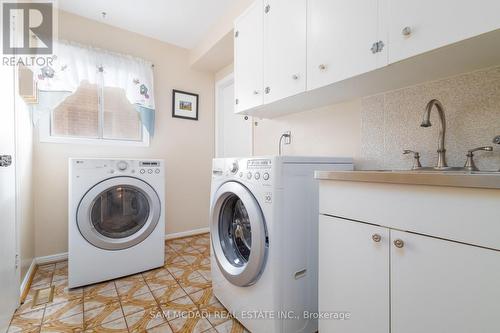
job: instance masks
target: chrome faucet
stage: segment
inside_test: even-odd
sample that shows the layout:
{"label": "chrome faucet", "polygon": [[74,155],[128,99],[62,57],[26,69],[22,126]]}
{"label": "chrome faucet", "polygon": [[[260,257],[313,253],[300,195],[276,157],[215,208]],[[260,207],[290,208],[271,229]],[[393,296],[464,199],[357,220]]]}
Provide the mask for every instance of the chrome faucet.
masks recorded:
{"label": "chrome faucet", "polygon": [[445,137],[446,131],[446,122],[444,109],[440,101],[436,99],[432,99],[426,106],[422,122],[420,126],[423,127],[431,127],[430,116],[433,107],[436,107],[439,115],[440,123],[438,149],[437,151],[438,155],[437,165],[436,163],[435,169],[444,169],[448,168],[446,161]]}

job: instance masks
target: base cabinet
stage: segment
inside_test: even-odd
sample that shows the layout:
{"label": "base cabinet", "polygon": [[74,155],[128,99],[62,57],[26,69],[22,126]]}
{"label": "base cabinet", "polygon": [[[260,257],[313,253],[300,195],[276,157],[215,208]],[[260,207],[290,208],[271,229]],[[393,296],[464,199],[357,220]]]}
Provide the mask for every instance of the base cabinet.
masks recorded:
{"label": "base cabinet", "polygon": [[443,332],[466,333],[476,332],[487,333],[500,332],[500,252],[496,251],[414,234],[391,230],[391,241],[401,240],[405,244],[401,249],[391,245],[391,333],[439,333]]}
{"label": "base cabinet", "polygon": [[320,312],[328,313],[343,312],[348,313],[350,317],[345,320],[328,319],[319,321],[319,332],[331,332],[354,333],[366,332],[377,333],[389,333],[389,233],[388,229],[360,223],[355,223],[337,218],[320,216],[319,235],[319,306]]}
{"label": "base cabinet", "polygon": [[350,311],[350,320],[321,319],[319,324],[320,332],[330,332],[439,333],[447,332],[460,333],[498,333],[500,329],[500,251],[493,250],[398,230],[324,215],[320,215],[319,272],[319,313]]}

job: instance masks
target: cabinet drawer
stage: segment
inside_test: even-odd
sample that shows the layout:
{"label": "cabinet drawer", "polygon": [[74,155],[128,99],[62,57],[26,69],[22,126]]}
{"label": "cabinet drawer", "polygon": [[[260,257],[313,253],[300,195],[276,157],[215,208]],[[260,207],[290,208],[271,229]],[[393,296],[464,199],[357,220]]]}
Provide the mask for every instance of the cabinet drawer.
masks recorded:
{"label": "cabinet drawer", "polygon": [[408,231],[480,246],[500,250],[500,190],[490,189],[476,189],[412,185],[384,184],[378,183],[335,181],[320,181],[320,213],[379,225],[401,230]]}

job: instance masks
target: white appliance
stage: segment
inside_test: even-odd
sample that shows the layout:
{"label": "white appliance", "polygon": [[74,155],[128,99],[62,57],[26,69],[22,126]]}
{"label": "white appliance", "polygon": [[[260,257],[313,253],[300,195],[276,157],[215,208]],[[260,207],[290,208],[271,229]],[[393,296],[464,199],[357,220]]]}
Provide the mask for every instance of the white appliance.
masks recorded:
{"label": "white appliance", "polygon": [[318,308],[317,285],[318,253],[318,183],[314,178],[314,170],[353,170],[352,158],[329,158],[277,156],[234,159],[213,159],[210,228],[212,248],[212,277],[214,294],[224,305],[250,331],[256,333],[312,333],[318,330],[317,319],[304,317],[304,312],[315,313]]}
{"label": "white appliance", "polygon": [[160,160],[122,160],[100,159],[69,159],[69,271],[68,282],[70,288],[86,285],[136,273],[165,265],[164,264],[165,216],[164,203],[164,162]]}

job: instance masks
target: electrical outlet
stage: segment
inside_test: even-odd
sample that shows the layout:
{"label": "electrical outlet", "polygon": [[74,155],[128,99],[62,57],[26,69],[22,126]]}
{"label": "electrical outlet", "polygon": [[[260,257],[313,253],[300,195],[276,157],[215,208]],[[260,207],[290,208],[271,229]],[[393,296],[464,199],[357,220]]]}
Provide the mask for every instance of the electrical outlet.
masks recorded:
{"label": "electrical outlet", "polygon": [[288,145],[291,144],[291,131],[287,131],[283,133],[286,135],[284,139],[284,144]]}

